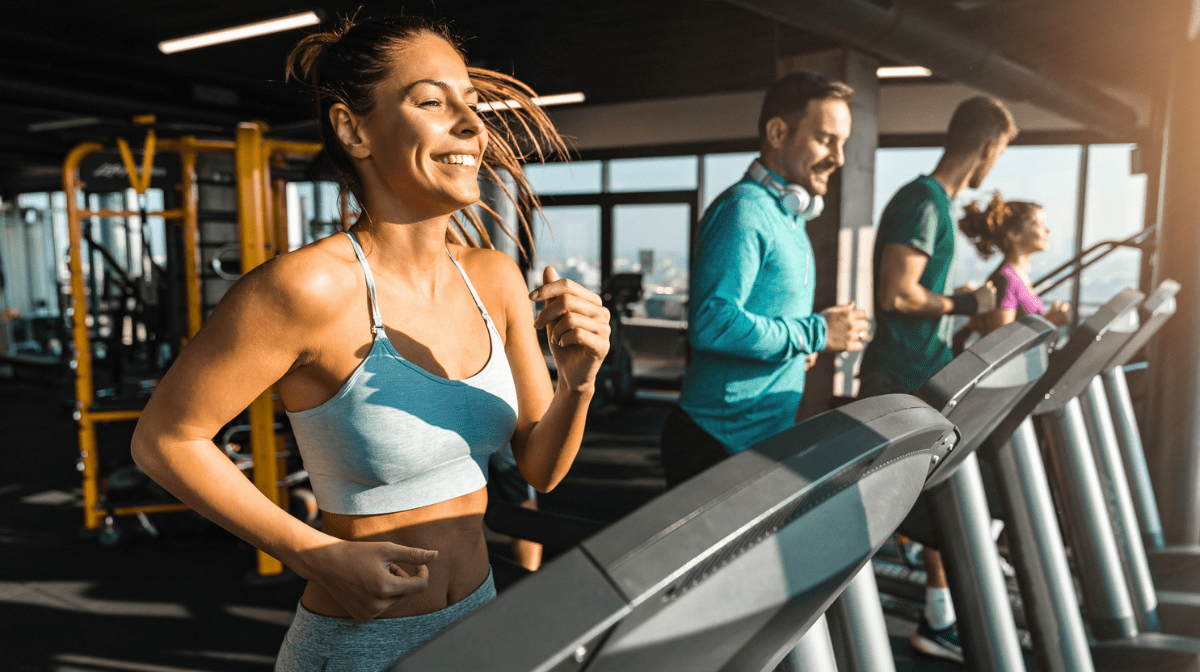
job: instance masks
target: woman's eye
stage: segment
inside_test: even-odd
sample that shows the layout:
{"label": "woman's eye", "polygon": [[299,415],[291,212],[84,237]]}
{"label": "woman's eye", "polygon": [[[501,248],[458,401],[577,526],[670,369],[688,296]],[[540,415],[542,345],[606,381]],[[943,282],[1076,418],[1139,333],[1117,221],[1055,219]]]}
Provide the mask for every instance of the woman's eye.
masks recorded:
{"label": "woman's eye", "polygon": [[436,107],[441,105],[441,100],[432,99],[434,100],[429,100],[419,103],[419,106],[424,107]]}

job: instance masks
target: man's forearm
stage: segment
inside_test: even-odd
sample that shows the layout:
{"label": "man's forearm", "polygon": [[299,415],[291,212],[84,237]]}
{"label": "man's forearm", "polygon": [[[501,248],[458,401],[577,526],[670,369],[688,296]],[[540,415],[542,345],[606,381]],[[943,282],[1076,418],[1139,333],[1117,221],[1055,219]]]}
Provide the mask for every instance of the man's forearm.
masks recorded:
{"label": "man's forearm", "polygon": [[906,294],[897,294],[892,302],[890,310],[897,313],[920,316],[937,317],[951,313],[954,308],[954,301],[949,297],[932,292],[923,286],[917,285],[915,290],[911,290]]}
{"label": "man's forearm", "polygon": [[824,320],[818,314],[802,318],[770,317],[746,312],[729,305],[698,311],[689,330],[692,348],[764,362],[779,362],[798,356],[820,351],[824,346]]}

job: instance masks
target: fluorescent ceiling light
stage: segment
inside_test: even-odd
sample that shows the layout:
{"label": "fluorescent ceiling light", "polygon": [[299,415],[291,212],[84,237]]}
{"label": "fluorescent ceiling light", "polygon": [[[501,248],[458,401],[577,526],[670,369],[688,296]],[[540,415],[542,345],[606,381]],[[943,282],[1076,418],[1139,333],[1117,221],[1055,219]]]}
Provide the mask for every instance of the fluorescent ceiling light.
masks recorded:
{"label": "fluorescent ceiling light", "polygon": [[919,66],[886,66],[877,68],[877,77],[881,79],[888,78],[930,77],[933,74],[929,69]]}
{"label": "fluorescent ceiling light", "polygon": [[307,12],[249,24],[160,42],[157,47],[165,54],[169,54],[263,35],[317,24],[321,21],[313,11]]}
{"label": "fluorescent ceiling light", "polygon": [[32,123],[27,126],[28,132],[39,132],[63,130],[84,126],[99,124],[101,121],[98,117],[86,116],[53,121],[39,122]]}
{"label": "fluorescent ceiling light", "polygon": [[[542,107],[585,102],[585,95],[581,92],[558,94],[535,97],[532,100],[535,105]],[[501,109],[516,109],[520,107],[519,101],[511,100],[500,101],[492,103],[480,103],[477,107],[477,111],[491,111]]]}

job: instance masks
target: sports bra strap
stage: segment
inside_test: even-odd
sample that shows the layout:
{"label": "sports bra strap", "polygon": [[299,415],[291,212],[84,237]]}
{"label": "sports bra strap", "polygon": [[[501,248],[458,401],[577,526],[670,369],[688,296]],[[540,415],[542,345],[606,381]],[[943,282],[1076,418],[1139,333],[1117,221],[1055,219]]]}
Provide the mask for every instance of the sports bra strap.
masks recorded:
{"label": "sports bra strap", "polygon": [[354,234],[349,231],[344,231],[351,242],[356,256],[364,271],[369,293],[369,301],[372,314],[373,326],[373,331],[376,337],[386,336],[379,309],[377,303],[375,286],[372,274],[361,247]]}
{"label": "sports bra strap", "polygon": [[469,278],[460,264],[450,252],[447,248],[447,254],[459,271],[476,304],[484,319],[490,322],[491,320],[481,300]]}

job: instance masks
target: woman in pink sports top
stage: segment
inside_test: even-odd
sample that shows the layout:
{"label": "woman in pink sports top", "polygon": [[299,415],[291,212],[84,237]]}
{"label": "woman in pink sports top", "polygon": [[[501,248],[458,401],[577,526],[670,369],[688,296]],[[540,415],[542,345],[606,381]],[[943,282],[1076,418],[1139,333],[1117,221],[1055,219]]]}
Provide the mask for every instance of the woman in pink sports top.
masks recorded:
{"label": "woman in pink sports top", "polygon": [[997,192],[986,208],[981,210],[976,203],[967,204],[965,214],[959,221],[960,230],[974,243],[982,258],[986,259],[999,250],[1004,256],[1004,263],[989,279],[997,289],[998,307],[992,311],[974,318],[968,327],[984,335],[1027,314],[1040,314],[1056,325],[1064,325],[1070,317],[1070,304],[1056,300],[1047,310],[1039,297],[1032,292],[1029,268],[1032,255],[1047,248],[1049,231],[1042,206],[1034,203],[1017,201],[1005,203]]}

